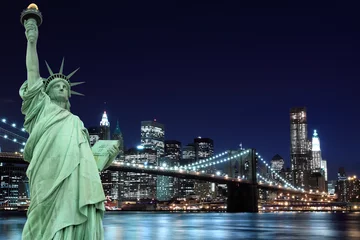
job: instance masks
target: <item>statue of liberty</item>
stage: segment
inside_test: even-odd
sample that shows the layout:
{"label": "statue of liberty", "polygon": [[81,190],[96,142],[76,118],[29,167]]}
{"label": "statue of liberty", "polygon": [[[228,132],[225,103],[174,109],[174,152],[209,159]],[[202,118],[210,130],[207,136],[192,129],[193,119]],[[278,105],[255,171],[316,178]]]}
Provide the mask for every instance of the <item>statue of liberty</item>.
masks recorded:
{"label": "statue of liberty", "polygon": [[[23,230],[22,239],[27,240],[72,239],[98,240],[105,238],[102,223],[105,197],[99,174],[99,170],[95,161],[89,142],[89,135],[81,120],[70,112],[70,106],[69,99],[72,94],[80,95],[70,88],[81,83],[71,83],[70,78],[76,71],[68,75],[63,74],[64,60],[62,63],[59,72],[54,74],[46,62],[50,75],[47,79],[40,78],[37,50],[38,31],[39,19],[35,16],[23,20],[27,42],[26,62],[27,72],[27,79],[20,88],[20,95],[23,101],[21,110],[25,117],[24,127],[30,135],[24,150],[24,159],[30,163],[26,173],[29,179],[31,203],[27,213],[27,220]],[[109,150],[108,162],[112,161],[119,151],[115,146]],[[31,4],[28,8],[29,12],[38,10],[36,4]]]}

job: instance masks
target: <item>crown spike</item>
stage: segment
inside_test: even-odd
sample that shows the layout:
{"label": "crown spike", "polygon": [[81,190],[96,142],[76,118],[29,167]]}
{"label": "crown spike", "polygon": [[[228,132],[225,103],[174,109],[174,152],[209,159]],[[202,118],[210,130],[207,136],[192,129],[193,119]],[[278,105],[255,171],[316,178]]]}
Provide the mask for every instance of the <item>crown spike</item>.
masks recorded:
{"label": "crown spike", "polygon": [[80,69],[78,68],[75,70],[66,77],[69,79]]}
{"label": "crown spike", "polygon": [[64,61],[64,57],[63,57],[62,61],[59,72],[61,75],[63,73]]}
{"label": "crown spike", "polygon": [[74,83],[70,83],[71,88],[73,86],[76,86],[84,83],[86,82],[72,82]]}
{"label": "crown spike", "polygon": [[72,91],[71,89],[71,93],[72,95],[85,96],[84,94],[79,93],[75,91]]}
{"label": "crown spike", "polygon": [[51,76],[52,74],[53,76],[53,73],[50,67],[47,62],[48,61],[45,61],[47,68]]}

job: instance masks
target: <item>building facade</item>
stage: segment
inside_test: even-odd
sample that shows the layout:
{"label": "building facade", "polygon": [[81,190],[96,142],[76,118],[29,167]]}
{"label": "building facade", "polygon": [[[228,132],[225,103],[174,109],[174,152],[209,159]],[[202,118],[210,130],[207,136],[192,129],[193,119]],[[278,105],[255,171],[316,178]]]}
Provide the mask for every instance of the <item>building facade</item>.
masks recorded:
{"label": "building facade", "polygon": [[310,143],[307,138],[307,117],[306,110],[303,106],[302,108],[292,108],[290,111],[290,134],[291,146],[290,150],[291,158],[291,168],[293,176],[293,182],[294,186],[308,190],[309,188],[308,184],[309,174],[309,162],[311,158]]}
{"label": "building facade", "polygon": [[310,162],[310,168],[313,172],[314,171],[321,169],[322,158],[321,154],[320,141],[317,131],[318,130],[314,130],[313,136],[312,139],[312,159]]}
{"label": "building facade", "polygon": [[[178,197],[181,198],[187,198],[187,196],[195,195],[194,191],[195,185],[195,180],[191,179],[179,179],[178,190]],[[182,158],[180,162],[181,167],[182,166],[187,165],[195,162],[196,160],[196,153],[195,146],[192,142],[182,148]]]}
{"label": "building facade", "polygon": [[324,172],[324,176],[326,183],[328,180],[328,175],[327,164],[327,160],[323,159],[322,158],[321,165],[321,170],[322,168]]}
{"label": "building facade", "polygon": [[[212,139],[208,138],[203,138],[199,137],[194,139],[194,143],[196,156],[196,161],[199,161],[213,156],[214,154],[214,143]],[[195,195],[196,195],[201,199],[215,198],[217,195],[217,184],[198,180],[195,181],[194,191]],[[205,169],[204,170],[209,174],[215,174],[217,169],[213,166],[212,166]]]}
{"label": "building facade", "polygon": [[151,149],[156,151],[158,156],[163,156],[164,152],[164,147],[165,129],[164,125],[158,122],[157,122],[155,118],[154,121],[142,121],[141,124],[141,145],[146,149]]}
{"label": "building facade", "polygon": [[338,201],[341,202],[348,202],[349,200],[348,195],[347,182],[346,184],[347,178],[346,173],[344,168],[342,167],[340,167],[337,176],[337,181],[335,189],[335,192],[337,196]]}
{"label": "building facade", "polygon": [[[167,201],[173,198],[178,196],[179,183],[179,179],[174,177],[166,176],[157,176],[157,199],[161,201]],[[180,166],[181,156],[181,142],[174,140],[166,140],[165,143],[165,151],[164,156],[159,158],[158,165],[163,166],[171,167]]]}
{"label": "building facade", "polygon": [[279,183],[280,181],[280,176],[284,175],[282,174],[285,170],[285,162],[283,158],[278,154],[277,154],[272,158],[271,163],[271,167],[274,171],[275,172],[271,173],[271,179],[275,181],[275,183]]}
{"label": "building facade", "polygon": [[100,139],[103,140],[109,140],[111,139],[110,134],[110,122],[108,121],[108,117],[106,111],[103,112],[102,118],[100,122]]}
{"label": "building facade", "polygon": [[[157,190],[156,189],[156,185],[157,179],[156,175],[141,173],[125,172],[122,177],[123,181],[123,187],[121,190],[122,201],[137,201],[143,199],[156,199]],[[138,148],[131,148],[125,151],[125,163],[138,164],[143,164],[149,166],[157,166],[157,161],[158,159],[156,151],[152,149]]]}
{"label": "building facade", "polygon": [[29,182],[26,173],[27,165],[17,165],[6,163],[0,163],[0,210],[15,210],[20,209],[23,204],[28,205],[30,199]]}

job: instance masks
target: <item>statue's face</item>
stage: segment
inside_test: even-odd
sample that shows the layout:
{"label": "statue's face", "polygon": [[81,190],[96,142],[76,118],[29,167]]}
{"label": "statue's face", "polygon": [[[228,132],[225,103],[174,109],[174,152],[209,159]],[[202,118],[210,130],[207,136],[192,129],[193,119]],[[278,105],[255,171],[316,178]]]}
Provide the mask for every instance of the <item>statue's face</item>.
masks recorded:
{"label": "statue's face", "polygon": [[25,25],[26,33],[25,31],[26,36],[29,41],[33,41],[37,39],[38,37],[38,28],[35,20],[33,19],[28,19],[27,21],[26,19]]}
{"label": "statue's face", "polygon": [[69,95],[69,93],[68,84],[61,80],[52,80],[55,81],[51,86],[48,92],[50,99],[63,102],[68,101]]}

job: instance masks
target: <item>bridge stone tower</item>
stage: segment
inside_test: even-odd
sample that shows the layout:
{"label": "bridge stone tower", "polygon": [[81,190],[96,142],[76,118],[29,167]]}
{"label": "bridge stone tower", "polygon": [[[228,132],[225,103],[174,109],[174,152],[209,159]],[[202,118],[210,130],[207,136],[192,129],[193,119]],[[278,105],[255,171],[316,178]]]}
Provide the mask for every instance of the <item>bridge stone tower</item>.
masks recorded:
{"label": "bridge stone tower", "polygon": [[[250,181],[250,184],[246,184],[239,182],[231,182],[227,184],[228,195],[227,202],[227,212],[258,212],[258,199],[257,176],[256,172],[257,166],[256,151],[255,149],[251,149],[248,154],[244,154],[232,161],[230,166],[233,166],[233,164],[237,164],[238,168],[238,172],[239,176],[243,176],[246,180]],[[231,174],[234,174],[235,169],[231,171]],[[241,152],[245,153],[242,149]],[[234,175],[230,177],[235,177]]]}

